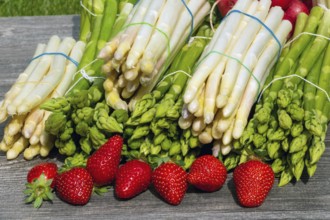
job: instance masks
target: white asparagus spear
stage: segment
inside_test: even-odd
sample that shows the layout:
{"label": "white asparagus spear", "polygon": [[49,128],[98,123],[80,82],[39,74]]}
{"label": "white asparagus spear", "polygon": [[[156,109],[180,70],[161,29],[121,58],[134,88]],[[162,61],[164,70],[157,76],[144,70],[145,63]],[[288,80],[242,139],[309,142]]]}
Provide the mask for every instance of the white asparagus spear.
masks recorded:
{"label": "white asparagus spear", "polygon": [[29,147],[25,149],[23,155],[26,160],[31,160],[38,155],[39,155],[41,146],[39,143],[35,145],[30,145]]}
{"label": "white asparagus spear", "polygon": [[[219,63],[210,75],[207,80],[207,91],[205,94],[205,105],[203,111],[204,116],[205,120],[205,123],[211,123],[214,118],[214,112],[213,110],[215,106],[216,102],[216,98],[219,92],[220,81],[226,66],[228,59],[225,55],[220,55],[221,57]],[[244,31],[247,26],[250,19],[248,16],[243,16],[236,31],[231,40],[229,46],[226,50],[225,54],[229,54],[232,50],[237,41],[237,39],[241,37],[244,33]],[[258,6],[258,1],[253,1],[245,13],[252,15],[256,13]],[[222,131],[220,134],[224,133]]]}
{"label": "white asparagus spear", "polygon": [[152,0],[141,0],[138,4],[134,15],[132,19],[126,28],[125,32],[121,37],[120,42],[117,49],[114,54],[114,59],[118,61],[119,61],[123,60],[126,56],[127,53],[130,49],[132,45],[139,30],[141,25],[136,25],[136,23],[138,23],[142,22],[150,4],[152,4]]}
{"label": "white asparagus spear", "polygon": [[21,136],[13,145],[12,148],[7,151],[6,156],[8,160],[11,160],[17,158],[20,153],[29,145],[28,139],[24,138],[26,137]]}
{"label": "white asparagus spear", "polygon": [[220,132],[217,128],[218,124],[221,119],[222,115],[222,112],[219,108],[212,123],[212,137],[217,140],[220,140],[223,135],[223,132]]}
{"label": "white asparagus spear", "polygon": [[[184,103],[190,103],[197,92],[202,83],[206,80],[211,71],[215,68],[221,56],[213,53],[208,55],[205,59],[203,58],[203,62],[198,65],[198,67],[189,82],[186,91],[184,95]],[[210,45],[214,39],[216,42],[211,50],[217,51],[223,53],[230,42],[231,38],[238,26],[243,15],[235,13],[229,16],[224,20],[225,24],[218,39],[212,38]],[[238,0],[236,4],[238,10],[245,11],[251,4],[253,0]],[[219,31],[221,30],[216,30]]]}
{"label": "white asparagus spear", "polygon": [[[174,50],[172,46],[172,50],[171,57],[167,58],[167,53],[166,51],[164,52],[162,57],[159,61],[154,71],[151,75],[151,77],[148,76],[146,77],[141,76],[140,81],[141,85],[144,85],[134,96],[129,103],[130,109],[134,109],[134,107],[137,101],[138,100],[144,95],[150,92],[154,87],[157,83],[162,72],[166,69],[166,65],[165,65],[165,69],[163,65],[171,62],[173,60],[174,56],[185,42],[185,38],[181,38],[175,49]],[[209,5],[205,4],[203,7],[198,13],[195,17],[194,29],[199,26],[205,17],[208,11]],[[189,36],[188,35],[190,31],[190,28],[188,28],[185,32],[185,36]]]}
{"label": "white asparagus spear", "polygon": [[[28,112],[32,109],[37,106],[44,101],[47,97],[57,86],[60,82],[65,72],[66,63],[67,59],[62,56],[55,56],[49,72],[28,95],[29,98],[27,99],[18,106],[17,107],[17,111],[20,115]],[[72,49],[75,44],[75,40],[71,37],[67,37],[60,44],[58,52],[68,55]]]}
{"label": "white asparagus spear", "polygon": [[195,116],[193,114],[189,114],[188,116],[184,118],[183,116],[180,117],[178,123],[180,127],[180,128],[185,129],[186,129],[190,128],[192,124],[194,119],[195,119]]}
{"label": "white asparagus spear", "polygon": [[199,132],[203,131],[206,126],[206,124],[204,122],[204,118],[202,117],[198,117],[194,119],[192,126],[192,130],[195,132]]}
{"label": "white asparagus spear", "polygon": [[[124,30],[123,30],[118,33],[108,42],[106,44],[102,49],[98,55],[98,59],[102,59],[106,62],[113,58],[113,55],[117,48],[120,42],[120,39],[121,35],[126,31]],[[121,15],[125,16],[128,15],[126,20],[124,26],[125,27],[130,23],[132,18],[136,11],[138,7],[138,5],[134,6],[133,4],[127,3],[124,7],[121,13]]]}
{"label": "white asparagus spear", "polygon": [[[0,107],[0,123],[5,121],[6,120],[8,116],[7,111],[7,107],[10,102],[18,95],[25,84],[25,83],[30,75],[38,64],[40,60],[41,59],[33,59],[29,64],[23,72],[19,75],[17,79],[13,85],[5,95],[4,100],[1,102]],[[45,51],[46,45],[44,44],[38,44],[38,45],[34,54],[33,57],[36,57],[41,54]]]}
{"label": "white asparagus spear", "polygon": [[[254,78],[250,78],[250,79],[246,88],[243,96],[242,101],[239,106],[237,114],[233,133],[233,137],[237,140],[241,136],[245,127],[247,123],[247,119],[255,99],[258,94],[259,90],[258,84]],[[277,42],[273,38],[265,49],[261,55],[257,64],[253,72],[253,73],[257,80],[261,81],[261,80],[266,78],[275,61],[279,50]],[[281,43],[283,45],[286,40],[288,35],[292,28],[291,23],[285,20],[283,20],[278,28],[275,33],[276,36]],[[263,81],[260,86],[263,87]]]}
{"label": "white asparagus spear", "polygon": [[22,132],[23,136],[28,139],[32,136],[37,126],[43,118],[45,112],[46,111],[38,108],[36,108],[28,114],[23,127]]}
{"label": "white asparagus spear", "polygon": [[[154,69],[159,57],[163,52],[166,48],[169,43],[168,41],[170,37],[173,32],[174,27],[184,6],[182,3],[178,4],[178,0],[167,0],[159,16],[159,18],[156,24],[156,29],[153,33],[146,47],[141,60],[141,69],[143,73],[148,75],[152,73]],[[165,38],[164,34],[167,36]]]}
{"label": "white asparagus spear", "polygon": [[[175,29],[174,29],[172,34],[169,36],[170,42],[170,49],[171,49],[181,41],[186,39],[191,31],[191,25],[192,19],[190,14],[186,8],[181,9],[183,10],[175,25]],[[200,19],[196,17],[201,15],[205,17],[207,13],[210,9],[210,5],[208,2],[204,0],[199,0],[201,1],[191,1],[187,3],[186,2],[187,6],[194,17],[194,22],[196,22]],[[161,50],[157,50],[158,53],[153,56],[154,61],[159,60],[161,55],[162,55],[162,59],[167,59],[163,57],[165,56],[168,57],[170,53],[166,50],[162,52]],[[193,28],[196,26],[195,23]],[[148,73],[145,74],[148,75]]]}
{"label": "white asparagus spear", "polygon": [[12,117],[11,121],[7,124],[8,128],[8,135],[14,136],[16,134],[20,132],[21,132],[22,127],[24,126],[24,122],[26,118],[26,115],[24,114],[22,115],[16,115],[12,116]]}
{"label": "white asparagus spear", "polygon": [[[269,31],[264,27],[260,29],[260,30],[246,54],[242,63],[245,66],[241,66],[238,76],[231,94],[229,98],[228,102],[224,108],[223,111],[224,116],[227,117],[234,112],[234,110],[239,103],[243,94],[249,79],[252,77],[251,74],[263,50],[268,43],[273,37]],[[265,25],[273,32],[274,32],[280,24],[284,15],[284,11],[279,7],[272,7],[265,21]],[[250,70],[251,72],[247,71]]]}
{"label": "white asparagus spear", "polygon": [[4,134],[3,139],[6,145],[10,146],[11,148],[13,144],[21,137],[21,133],[20,132],[12,136],[8,134],[8,128],[7,125],[4,129]]}
{"label": "white asparagus spear", "polygon": [[[29,76],[24,86],[21,90],[20,92],[11,103],[7,106],[7,110],[10,115],[13,115],[17,113],[17,109],[21,104],[22,102],[26,101],[26,99],[29,95],[32,90],[36,87],[39,82],[44,76],[48,71],[52,61],[53,61],[54,57],[50,55],[46,55],[39,58],[40,60],[38,64],[34,69],[32,73]],[[61,39],[57,36],[52,36],[49,41],[45,50],[46,53],[56,52],[58,49]]]}
{"label": "white asparagus spear", "polygon": [[[199,89],[198,93],[197,94],[192,101],[187,106],[190,113],[195,114],[198,110],[203,109],[204,104],[205,90],[205,82]],[[203,103],[200,102],[203,101]],[[196,114],[195,116],[197,117]]]}
{"label": "white asparagus spear", "polygon": [[232,142],[233,138],[232,134],[233,132],[234,125],[235,119],[233,119],[229,127],[224,133],[222,138],[222,142],[224,145],[228,145]]}
{"label": "white asparagus spear", "polygon": [[219,156],[221,143],[220,140],[215,140],[213,144],[212,150],[212,154],[214,157],[218,157]]}
{"label": "white asparagus spear", "polygon": [[[230,56],[238,60],[229,59],[227,64],[226,69],[223,75],[222,82],[220,88],[220,92],[217,98],[217,105],[219,109],[225,106],[232,91],[237,78],[238,72],[241,65],[237,60],[243,61],[242,60],[246,53],[248,48],[251,44],[257,33],[261,29],[261,24],[254,19],[250,19],[246,28],[245,27],[244,36],[238,39],[230,54]],[[263,22],[264,22],[269,9],[271,4],[271,0],[260,0],[257,11],[254,16]]]}
{"label": "white asparagus spear", "polygon": [[228,155],[230,152],[232,148],[231,144],[226,145],[222,143],[220,147],[221,150],[221,154],[224,156]]}
{"label": "white asparagus spear", "polygon": [[[69,88],[76,72],[78,68],[75,64],[68,60],[67,59],[66,64],[65,71],[61,80],[57,87],[53,90],[51,97],[51,98],[55,98],[59,97],[64,96],[67,91]],[[69,55],[71,58],[79,63],[83,55],[85,48],[86,44],[81,41],[77,41],[79,42],[76,42],[71,51]]]}
{"label": "white asparagus spear", "polygon": [[141,26],[134,41],[133,45],[127,56],[126,65],[129,69],[134,68],[137,64],[140,58],[143,54],[146,47],[151,37],[152,33],[154,29],[155,28],[151,27],[155,25],[165,3],[165,0],[158,0],[156,1],[152,1],[152,2],[149,7],[144,18],[143,22],[150,24],[152,26],[146,25],[141,25]]}
{"label": "white asparagus spear", "polygon": [[212,129],[211,125],[207,125],[202,133],[198,136],[199,140],[202,144],[208,144],[212,142],[213,140],[212,133]]}

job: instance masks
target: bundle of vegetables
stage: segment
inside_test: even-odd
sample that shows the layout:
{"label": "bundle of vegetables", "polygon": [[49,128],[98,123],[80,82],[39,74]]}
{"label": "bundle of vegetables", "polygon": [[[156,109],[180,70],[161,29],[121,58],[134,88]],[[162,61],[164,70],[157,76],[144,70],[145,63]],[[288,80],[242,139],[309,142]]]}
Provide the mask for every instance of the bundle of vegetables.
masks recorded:
{"label": "bundle of vegetables", "polygon": [[45,130],[56,137],[55,146],[59,149],[59,153],[69,156],[82,150],[85,154],[89,154],[95,149],[102,145],[112,133],[123,133],[123,123],[128,119],[128,113],[123,110],[112,111],[104,102],[104,92],[103,88],[104,76],[101,71],[103,61],[96,59],[97,55],[109,39],[121,29],[127,18],[133,8],[134,1],[98,0],[86,0],[82,2],[89,11],[83,11],[81,18],[82,22],[80,38],[88,40],[85,52],[79,65],[79,71],[76,75],[70,89],[64,97],[50,100],[41,105],[42,109],[53,112],[46,121]]}
{"label": "bundle of vegetables", "polygon": [[200,149],[200,144],[197,137],[193,137],[189,129],[183,130],[178,127],[178,120],[180,116],[183,104],[182,95],[187,81],[191,74],[191,70],[203,51],[207,42],[206,38],[210,37],[211,31],[207,25],[203,25],[199,30],[196,37],[190,42],[183,47],[175,58],[169,69],[162,80],[158,84],[152,92],[143,96],[136,104],[131,116],[125,124],[124,136],[127,140],[127,145],[122,154],[129,158],[144,158],[152,165],[156,166],[163,161],[170,159],[179,163],[185,168],[189,168],[191,164],[199,153]]}
{"label": "bundle of vegetables", "polygon": [[282,53],[281,58],[267,80],[267,88],[263,94],[262,99],[256,106],[256,110],[243,133],[242,137],[233,145],[234,151],[225,158],[224,162],[229,169],[233,168],[239,163],[243,163],[252,155],[258,156],[272,164],[273,171],[280,177],[279,186],[285,185],[293,179],[300,180],[302,174],[305,169],[310,177],[314,175],[319,160],[325,149],[324,141],[329,121],[330,104],[329,95],[330,89],[329,85],[330,75],[329,69],[330,61],[330,46],[329,42],[330,32],[330,11],[325,10],[317,6],[311,9],[310,15],[299,14],[294,34],[294,40]]}
{"label": "bundle of vegetables", "polygon": [[5,128],[3,139],[0,144],[0,150],[7,152],[7,159],[15,159],[23,150],[25,159],[32,159],[35,155],[47,156],[54,145],[54,138],[45,131],[45,122],[49,116],[49,112],[39,109],[40,104],[46,100],[52,98],[62,97],[70,86],[73,76],[77,69],[77,62],[79,62],[85,49],[85,43],[81,41],[76,42],[73,38],[67,37],[62,40],[57,36],[52,36],[47,45],[43,44],[39,44],[35,52],[34,57],[26,68],[19,76],[15,83],[6,94],[4,99],[0,105],[0,122],[4,122],[10,115],[11,118]]}
{"label": "bundle of vegetables", "polygon": [[330,1],[328,0],[312,0],[312,5],[315,6],[322,6],[329,9],[330,7]]}
{"label": "bundle of vegetables", "polygon": [[210,143],[215,139],[214,143],[223,154],[227,154],[230,152],[233,139],[238,139],[242,134],[247,122],[250,110],[270,70],[276,61],[284,43],[292,27],[290,22],[282,20],[284,12],[280,7],[271,7],[271,0],[238,0],[232,9],[220,24],[207,48],[204,51],[191,78],[188,83],[183,99],[185,104],[182,116],[179,121],[180,126],[183,130],[190,128],[193,135],[198,137],[200,142],[204,144]]}
{"label": "bundle of vegetables", "polygon": [[160,0],[156,1],[148,0],[141,0],[134,8],[121,32],[112,38],[101,51],[99,57],[106,62],[102,69],[109,75],[104,85],[106,93],[106,100],[108,105],[115,109],[128,109],[128,100],[130,100],[129,106],[132,111],[136,102],[144,95],[151,91],[168,67],[175,56],[188,38],[202,22],[210,10],[210,4],[205,0],[195,1]]}

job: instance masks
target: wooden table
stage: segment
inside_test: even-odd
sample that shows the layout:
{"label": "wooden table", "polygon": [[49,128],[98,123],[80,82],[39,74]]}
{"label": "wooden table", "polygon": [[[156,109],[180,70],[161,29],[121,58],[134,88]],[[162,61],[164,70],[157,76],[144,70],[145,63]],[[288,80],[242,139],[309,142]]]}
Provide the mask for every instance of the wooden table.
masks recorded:
{"label": "wooden table", "polygon": [[[102,197],[94,196],[88,204],[82,207],[68,205],[55,197],[53,204],[46,202],[38,211],[30,205],[25,205],[23,192],[27,172],[32,166],[42,161],[58,161],[57,155],[44,159],[37,158],[31,161],[26,161],[20,156],[17,160],[7,161],[4,153],[0,153],[0,219],[136,219],[179,219],[183,218],[204,219],[324,219],[330,219],[330,148],[326,149],[314,177],[309,180],[305,179],[295,184],[290,184],[282,188],[274,186],[266,201],[261,207],[249,209],[240,207],[236,202],[233,196],[232,174],[229,174],[226,185],[220,191],[213,193],[200,193],[190,188],[180,206],[171,206],[162,201],[154,192],[149,190],[135,198],[128,201],[119,201],[115,199],[112,190]],[[56,16],[54,17],[34,17],[0,18],[0,100],[19,74],[26,66],[31,58],[38,43],[46,43],[51,35],[57,34],[62,37],[71,36],[77,38],[79,30],[79,16]],[[330,144],[330,131],[325,142],[328,148]],[[0,127],[0,137],[3,137],[4,122]]]}

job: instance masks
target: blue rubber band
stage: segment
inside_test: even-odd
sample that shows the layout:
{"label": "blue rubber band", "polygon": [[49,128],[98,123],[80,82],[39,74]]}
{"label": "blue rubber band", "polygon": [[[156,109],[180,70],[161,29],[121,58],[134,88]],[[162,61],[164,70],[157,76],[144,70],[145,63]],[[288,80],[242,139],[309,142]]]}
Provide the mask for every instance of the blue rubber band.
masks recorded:
{"label": "blue rubber band", "polygon": [[193,14],[187,5],[185,1],[186,0],[181,0],[184,5],[188,11],[189,15],[190,13],[191,19],[191,28],[189,36],[187,41],[188,43],[193,33],[194,25],[194,16]]}
{"label": "blue rubber band", "polygon": [[230,14],[235,13],[239,13],[247,16],[257,21],[265,28],[266,28],[273,37],[278,44],[279,45],[278,58],[276,59],[279,59],[281,54],[282,48],[281,42],[278,39],[273,31],[259,19],[256,17],[252,15],[246,13],[239,10],[232,10],[222,19],[224,19],[230,15]]}
{"label": "blue rubber band", "polygon": [[57,52],[47,52],[43,53],[37,56],[32,58],[31,61],[32,61],[41,57],[45,55],[60,55],[66,58],[67,60],[71,61],[74,65],[78,67],[79,63],[70,57],[63,53]]}

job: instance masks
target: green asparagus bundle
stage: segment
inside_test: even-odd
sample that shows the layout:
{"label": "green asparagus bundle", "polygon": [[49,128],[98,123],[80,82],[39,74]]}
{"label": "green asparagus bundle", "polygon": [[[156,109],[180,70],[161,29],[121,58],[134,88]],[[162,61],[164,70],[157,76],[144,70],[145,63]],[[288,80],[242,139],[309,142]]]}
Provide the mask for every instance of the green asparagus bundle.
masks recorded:
{"label": "green asparagus bundle", "polygon": [[[330,35],[330,11],[324,11],[319,7],[314,7],[307,19],[298,17],[296,28],[293,38],[303,32],[320,35],[316,36],[304,34],[292,43],[289,48],[283,50],[281,58],[266,81],[272,85],[264,93],[261,101],[257,103],[255,111],[244,132],[242,137],[234,143],[234,149],[224,160],[227,169],[231,169],[244,162],[252,156],[256,156],[270,163],[276,175],[280,177],[279,186],[284,186],[294,179],[299,181],[305,169],[310,177],[314,175],[317,165],[325,149],[324,141],[329,121],[329,101],[326,96],[330,91],[329,85],[330,75],[330,45],[328,39]],[[281,77],[281,80],[272,81]]]}
{"label": "green asparagus bundle", "polygon": [[88,40],[85,52],[79,65],[80,72],[76,74],[71,88],[63,98],[51,99],[41,105],[42,109],[53,112],[49,117],[45,126],[46,131],[56,137],[55,146],[59,149],[59,153],[69,156],[81,151],[88,155],[100,146],[114,133],[123,133],[123,123],[128,119],[128,112],[119,110],[113,111],[103,102],[104,98],[104,91],[103,87],[104,77],[101,68],[103,61],[96,59],[100,50],[111,37],[114,33],[119,31],[124,23],[130,10],[132,10],[134,1],[120,0],[84,0],[83,3],[94,15],[92,15],[83,10],[81,19],[82,23],[80,38]]}
{"label": "green asparagus bundle", "polygon": [[[190,129],[184,130],[180,129],[178,122],[183,105],[182,94],[185,88],[186,83],[190,76],[192,68],[202,53],[207,43],[207,39],[196,38],[190,43],[186,44],[175,58],[171,66],[163,78],[151,93],[145,95],[138,101],[134,110],[125,125],[124,136],[127,141],[127,145],[122,153],[129,158],[145,158],[150,164],[155,166],[165,160],[171,160],[181,164],[185,168],[189,168],[191,164],[199,153],[200,149],[200,144],[197,137],[192,136]],[[209,37],[211,32],[206,24],[199,29],[197,36]]]}

